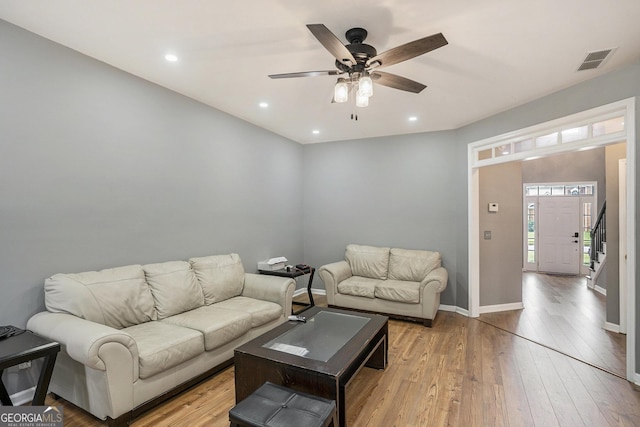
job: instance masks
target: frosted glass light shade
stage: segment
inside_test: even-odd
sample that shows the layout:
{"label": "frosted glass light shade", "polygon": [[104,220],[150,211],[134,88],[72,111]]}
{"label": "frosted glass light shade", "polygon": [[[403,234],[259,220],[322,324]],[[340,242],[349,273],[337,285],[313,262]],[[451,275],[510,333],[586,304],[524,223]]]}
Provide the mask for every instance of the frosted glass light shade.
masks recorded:
{"label": "frosted glass light shade", "polygon": [[369,103],[369,97],[366,96],[362,94],[360,90],[359,89],[356,93],[356,100],[355,102],[357,107],[367,107]]}
{"label": "frosted glass light shade", "polygon": [[359,79],[359,89],[360,93],[364,96],[369,97],[373,95],[373,83],[371,78],[367,75],[365,75]]}
{"label": "frosted glass light shade", "polygon": [[338,103],[343,103],[347,101],[348,99],[348,95],[349,89],[347,83],[339,80],[336,84],[334,88],[334,101]]}

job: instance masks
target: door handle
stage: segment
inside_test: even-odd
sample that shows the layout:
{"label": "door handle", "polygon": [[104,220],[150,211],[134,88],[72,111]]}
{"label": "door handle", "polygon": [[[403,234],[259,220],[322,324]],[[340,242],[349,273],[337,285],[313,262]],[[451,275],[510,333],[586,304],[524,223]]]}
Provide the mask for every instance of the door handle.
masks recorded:
{"label": "door handle", "polygon": [[579,241],[577,240],[572,241],[575,243],[579,243]]}
{"label": "door handle", "polygon": [[573,237],[577,237],[575,238],[579,237],[579,233],[577,232],[575,233],[574,233]]}

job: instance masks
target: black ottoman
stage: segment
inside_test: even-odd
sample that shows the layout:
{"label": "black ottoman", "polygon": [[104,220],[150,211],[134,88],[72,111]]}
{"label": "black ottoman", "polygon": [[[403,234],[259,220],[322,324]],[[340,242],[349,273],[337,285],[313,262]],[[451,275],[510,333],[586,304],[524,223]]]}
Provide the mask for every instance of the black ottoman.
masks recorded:
{"label": "black ottoman", "polygon": [[290,389],[270,382],[267,382],[229,411],[230,426],[255,427],[318,427],[337,426],[335,401],[326,399],[295,391]]}

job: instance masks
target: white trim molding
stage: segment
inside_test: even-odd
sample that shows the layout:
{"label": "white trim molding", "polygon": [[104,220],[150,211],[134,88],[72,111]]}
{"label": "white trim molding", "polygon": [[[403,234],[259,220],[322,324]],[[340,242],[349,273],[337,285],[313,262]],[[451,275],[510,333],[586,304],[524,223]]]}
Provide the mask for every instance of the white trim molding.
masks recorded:
{"label": "white trim molding", "polygon": [[524,309],[524,306],[522,302],[516,302],[518,303],[500,304],[499,305],[481,306],[478,311],[482,314],[500,312],[506,311],[519,310]]}

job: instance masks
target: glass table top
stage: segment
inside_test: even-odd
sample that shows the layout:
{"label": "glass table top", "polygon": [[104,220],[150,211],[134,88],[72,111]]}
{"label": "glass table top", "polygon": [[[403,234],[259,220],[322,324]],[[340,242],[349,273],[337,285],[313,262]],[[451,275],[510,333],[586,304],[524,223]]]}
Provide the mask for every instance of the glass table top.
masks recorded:
{"label": "glass table top", "polygon": [[361,316],[325,311],[321,311],[304,323],[299,323],[292,329],[266,343],[263,347],[319,361],[326,362],[352,338],[357,334],[370,319]]}

